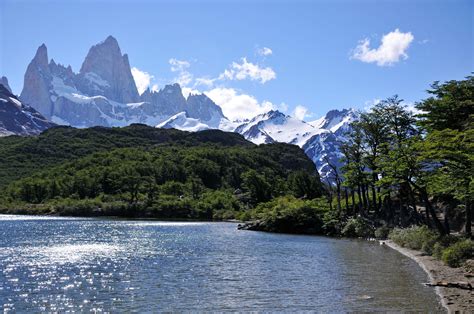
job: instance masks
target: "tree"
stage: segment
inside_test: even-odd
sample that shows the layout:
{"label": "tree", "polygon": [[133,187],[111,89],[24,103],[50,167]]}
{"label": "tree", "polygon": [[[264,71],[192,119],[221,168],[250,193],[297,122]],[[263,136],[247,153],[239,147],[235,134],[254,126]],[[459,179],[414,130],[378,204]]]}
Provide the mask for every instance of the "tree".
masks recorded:
{"label": "tree", "polygon": [[454,196],[458,201],[463,203],[465,208],[465,231],[468,236],[472,236],[471,226],[472,214],[472,201],[474,197],[474,116],[474,76],[469,76],[463,81],[449,81],[442,84],[435,82],[428,91],[433,96],[416,104],[417,109],[421,110],[419,124],[427,134],[422,149],[426,163],[430,165],[429,170],[433,183],[432,192],[436,194],[448,193]]}
{"label": "tree", "polygon": [[254,170],[250,170],[242,174],[243,187],[250,195],[251,199],[254,204],[267,201],[271,199],[272,195],[271,194],[271,186],[264,176],[258,173]]}
{"label": "tree", "polygon": [[313,176],[304,171],[295,171],[291,172],[288,178],[289,189],[292,191],[294,196],[300,198],[305,198],[312,199],[321,196],[321,190],[320,183],[316,176]]}

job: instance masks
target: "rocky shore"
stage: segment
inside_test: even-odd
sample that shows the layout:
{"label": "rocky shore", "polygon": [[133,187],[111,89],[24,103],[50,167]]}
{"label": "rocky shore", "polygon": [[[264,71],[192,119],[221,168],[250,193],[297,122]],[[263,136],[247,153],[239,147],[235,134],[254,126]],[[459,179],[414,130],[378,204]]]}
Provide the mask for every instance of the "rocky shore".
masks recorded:
{"label": "rocky shore", "polygon": [[474,313],[474,290],[471,288],[474,287],[474,260],[469,260],[466,267],[453,268],[449,267],[433,257],[425,255],[421,252],[401,247],[391,241],[388,240],[380,242],[412,259],[417,262],[424,271],[428,274],[430,282],[429,284],[434,286],[442,304],[449,313]]}

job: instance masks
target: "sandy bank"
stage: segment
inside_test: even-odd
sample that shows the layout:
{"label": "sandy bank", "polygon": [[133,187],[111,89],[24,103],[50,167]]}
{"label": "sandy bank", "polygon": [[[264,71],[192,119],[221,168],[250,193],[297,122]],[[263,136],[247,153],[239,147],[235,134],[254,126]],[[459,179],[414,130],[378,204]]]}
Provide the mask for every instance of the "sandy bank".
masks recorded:
{"label": "sandy bank", "polygon": [[[416,261],[420,266],[428,275],[431,282],[433,283],[441,281],[446,282],[467,282],[474,286],[474,274],[470,273],[463,267],[457,268],[452,268],[444,264],[440,261],[430,256],[423,255],[422,252],[401,247],[391,241],[381,241],[381,242]],[[435,289],[441,300],[442,305],[447,309],[449,313],[474,313],[474,291],[456,288],[436,287]]]}

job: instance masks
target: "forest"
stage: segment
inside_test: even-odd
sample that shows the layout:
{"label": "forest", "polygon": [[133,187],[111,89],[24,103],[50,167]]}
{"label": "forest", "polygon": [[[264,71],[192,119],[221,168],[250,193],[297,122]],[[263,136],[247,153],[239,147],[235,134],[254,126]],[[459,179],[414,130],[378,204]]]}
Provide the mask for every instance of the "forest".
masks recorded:
{"label": "forest", "polygon": [[281,143],[257,146],[243,139],[240,135],[218,131],[191,133],[174,130],[161,130],[141,125],[133,125],[126,128],[95,128],[82,130],[62,127],[51,129],[36,138],[11,137],[3,139],[1,168],[3,183],[0,210],[9,213],[34,213],[82,216],[115,216],[181,219],[229,219],[236,218],[247,209],[279,196],[288,195],[313,198],[322,196],[323,188],[314,165],[298,147]]}

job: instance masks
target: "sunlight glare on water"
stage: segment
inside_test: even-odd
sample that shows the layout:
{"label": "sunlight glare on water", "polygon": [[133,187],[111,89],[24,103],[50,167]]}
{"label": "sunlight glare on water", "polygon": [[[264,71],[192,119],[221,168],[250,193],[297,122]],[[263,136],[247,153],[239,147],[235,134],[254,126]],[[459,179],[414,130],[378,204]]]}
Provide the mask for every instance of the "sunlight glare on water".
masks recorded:
{"label": "sunlight glare on water", "polygon": [[421,285],[427,281],[426,275],[413,261],[391,250],[374,243],[318,237],[262,233],[236,230],[236,223],[171,222],[16,216],[0,216],[0,303],[5,311],[27,312],[56,311],[152,311],[321,311],[325,312],[368,311],[442,311],[432,288]]}

